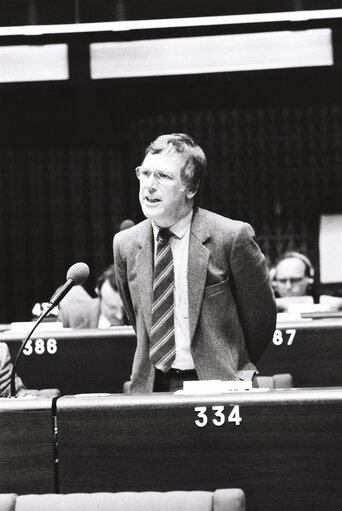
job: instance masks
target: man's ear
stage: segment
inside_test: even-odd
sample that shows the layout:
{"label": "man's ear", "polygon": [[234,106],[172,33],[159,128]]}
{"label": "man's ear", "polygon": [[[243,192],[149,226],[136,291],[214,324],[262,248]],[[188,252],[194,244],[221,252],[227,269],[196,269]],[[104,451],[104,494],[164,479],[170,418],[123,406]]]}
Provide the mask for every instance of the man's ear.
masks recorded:
{"label": "man's ear", "polygon": [[187,190],[186,195],[188,199],[192,199],[196,194],[198,190],[199,189],[194,189],[196,190]]}

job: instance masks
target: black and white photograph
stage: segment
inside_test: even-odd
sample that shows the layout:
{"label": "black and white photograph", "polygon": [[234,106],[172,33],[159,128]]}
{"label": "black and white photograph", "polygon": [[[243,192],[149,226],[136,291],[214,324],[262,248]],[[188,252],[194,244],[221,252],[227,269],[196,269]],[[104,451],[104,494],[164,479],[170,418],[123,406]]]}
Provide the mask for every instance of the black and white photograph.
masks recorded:
{"label": "black and white photograph", "polygon": [[342,508],[342,100],[342,0],[58,0],[0,0],[0,466],[0,511],[328,511]]}

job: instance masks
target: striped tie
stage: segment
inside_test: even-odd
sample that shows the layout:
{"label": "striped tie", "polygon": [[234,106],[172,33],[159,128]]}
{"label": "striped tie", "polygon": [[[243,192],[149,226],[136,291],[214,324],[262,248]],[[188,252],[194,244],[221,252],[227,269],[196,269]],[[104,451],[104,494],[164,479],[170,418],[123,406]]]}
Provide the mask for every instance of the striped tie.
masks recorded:
{"label": "striped tie", "polygon": [[150,355],[150,359],[156,368],[164,372],[169,370],[175,357],[174,318],[174,300],[173,296],[174,286],[174,281],[173,258],[170,243],[170,238],[174,234],[167,229],[161,229],[158,234],[157,241],[157,249],[155,262],[153,292],[152,321]]}

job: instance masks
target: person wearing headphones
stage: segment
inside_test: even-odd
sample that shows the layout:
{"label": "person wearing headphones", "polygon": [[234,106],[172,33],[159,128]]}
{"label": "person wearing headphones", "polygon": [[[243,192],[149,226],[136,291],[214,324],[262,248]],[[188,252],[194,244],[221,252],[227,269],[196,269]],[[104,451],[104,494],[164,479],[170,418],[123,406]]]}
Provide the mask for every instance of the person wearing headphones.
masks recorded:
{"label": "person wearing headphones", "polygon": [[287,312],[291,304],[300,304],[306,308],[313,304],[317,307],[316,311],[325,312],[342,311],[342,297],[338,296],[325,295],[325,294],[318,296],[315,287],[315,271],[313,266],[308,257],[298,252],[286,252],[279,260],[271,273],[273,288],[275,293],[278,312]]}
{"label": "person wearing headphones", "polygon": [[292,302],[314,302],[313,290],[314,280],[314,269],[310,260],[304,255],[298,252],[286,252],[280,259],[276,265],[274,270],[273,283],[274,290],[277,297],[277,301],[278,311],[283,311],[287,309],[287,305]]}
{"label": "person wearing headphones", "polygon": [[300,296],[311,295],[314,282],[314,269],[309,259],[303,254],[296,252],[286,252],[278,262],[275,269],[275,275],[274,277],[275,287],[279,297]]}

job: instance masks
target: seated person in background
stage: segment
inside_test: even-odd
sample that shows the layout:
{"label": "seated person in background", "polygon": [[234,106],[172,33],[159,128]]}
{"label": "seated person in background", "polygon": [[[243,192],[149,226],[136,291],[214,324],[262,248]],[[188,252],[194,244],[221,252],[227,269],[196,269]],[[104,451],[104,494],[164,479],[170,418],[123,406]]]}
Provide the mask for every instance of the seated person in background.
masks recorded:
{"label": "seated person in background", "polygon": [[278,311],[286,311],[290,303],[314,303],[313,293],[314,275],[314,269],[312,264],[306,256],[297,252],[288,252],[283,255],[274,268],[274,273],[272,281],[277,299],[277,305]]}
{"label": "seated person in background", "polygon": [[[64,298],[60,302],[59,306],[54,307],[44,319],[44,321],[62,321],[60,318],[64,316],[64,311],[75,304],[80,307],[93,299],[83,287],[82,285],[76,285],[71,288]],[[49,304],[48,302],[38,302],[34,304],[32,311],[32,320],[37,320],[41,314],[45,311]],[[57,288],[56,291],[61,288]]]}
{"label": "seated person in background", "polygon": [[[7,344],[3,342],[0,342],[0,397],[10,397],[10,382],[12,370],[12,365],[9,350]],[[15,376],[16,394],[18,396],[25,395],[26,391],[25,387],[21,379],[17,375]]]}
{"label": "seated person in background", "polygon": [[59,320],[62,322],[64,327],[79,328],[106,328],[125,324],[125,319],[123,305],[116,286],[114,269],[114,265],[109,265],[100,276],[97,281],[96,289],[97,297],[74,302],[71,300],[64,306],[60,308]]}

